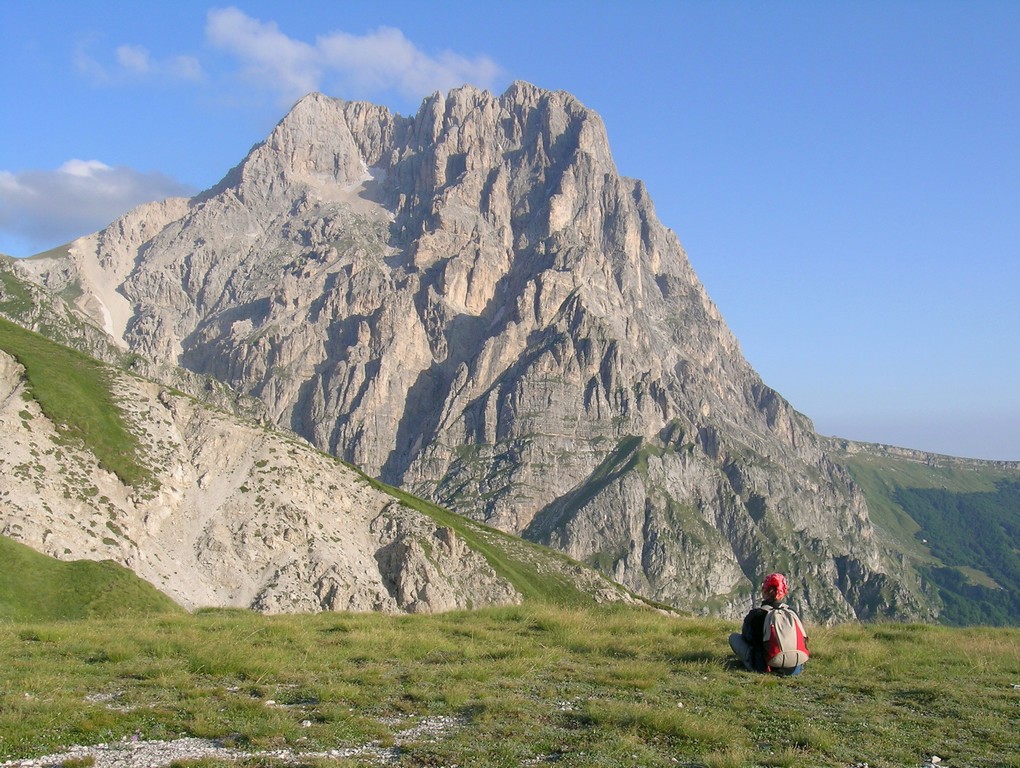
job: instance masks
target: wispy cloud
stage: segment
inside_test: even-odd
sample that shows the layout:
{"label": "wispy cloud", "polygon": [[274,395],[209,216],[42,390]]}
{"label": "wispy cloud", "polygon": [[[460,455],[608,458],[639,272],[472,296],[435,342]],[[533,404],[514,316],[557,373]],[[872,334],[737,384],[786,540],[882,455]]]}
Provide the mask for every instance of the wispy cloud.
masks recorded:
{"label": "wispy cloud", "polygon": [[122,71],[144,76],[153,75],[163,76],[177,80],[189,80],[196,81],[201,79],[203,74],[201,65],[196,57],[181,55],[172,56],[164,59],[154,59],[145,47],[138,45],[121,45],[115,50],[116,60]]}
{"label": "wispy cloud", "polygon": [[205,35],[212,46],[236,56],[248,81],[260,87],[273,90],[286,102],[314,90],[322,90],[328,86],[336,95],[370,97],[392,92],[406,98],[420,98],[436,90],[444,91],[466,83],[489,88],[501,73],[500,67],[486,55],[470,58],[447,50],[433,56],[419,49],[397,28],[383,27],[361,37],[338,30],[318,37],[311,43],[294,39],[281,32],[276,23],[254,19],[235,7],[209,11]]}
{"label": "wispy cloud", "polygon": [[251,93],[268,93],[285,105],[316,89],[339,97],[381,99],[394,95],[416,101],[436,90],[443,91],[468,83],[490,89],[503,73],[497,62],[485,55],[470,57],[447,49],[434,53],[424,52],[395,27],[381,27],[362,36],[339,30],[328,32],[310,41],[294,38],[283,32],[275,21],[255,18],[233,6],[209,10],[206,17],[205,44],[220,56],[175,55],[158,57],[143,45],[126,41],[104,55],[96,55],[96,38],[82,39],[73,55],[76,73],[102,86],[162,82],[226,82],[238,78]]}
{"label": "wispy cloud", "polygon": [[323,73],[321,57],[313,46],[290,38],[281,32],[275,23],[259,21],[248,16],[237,8],[213,9],[207,15],[206,36],[212,45],[233,55],[241,62],[243,73],[250,83],[277,91],[290,98],[317,89]]}
{"label": "wispy cloud", "polygon": [[63,243],[83,234],[101,229],[126,211],[144,202],[194,194],[195,190],[159,173],[142,173],[126,167],[111,167],[99,161],[70,160],[55,171],[0,172],[0,231],[37,251]]}
{"label": "wispy cloud", "polygon": [[114,85],[127,83],[156,81],[169,82],[193,82],[202,80],[204,76],[202,65],[197,57],[189,55],[175,55],[162,58],[154,57],[148,49],[140,45],[120,45],[115,49],[113,61],[104,64],[91,53],[87,42],[81,42],[75,51],[73,61],[77,73],[100,85]]}

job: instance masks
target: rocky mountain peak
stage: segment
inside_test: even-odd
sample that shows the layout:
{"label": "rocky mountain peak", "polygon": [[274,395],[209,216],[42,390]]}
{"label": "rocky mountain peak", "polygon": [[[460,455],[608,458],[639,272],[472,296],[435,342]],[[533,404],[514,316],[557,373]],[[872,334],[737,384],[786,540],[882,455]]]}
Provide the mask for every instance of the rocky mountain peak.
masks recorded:
{"label": "rocky mountain peak", "polygon": [[296,184],[305,184],[317,187],[348,186],[358,183],[366,174],[366,166],[360,150],[348,125],[342,102],[317,94],[310,94],[297,103],[264,142],[254,148],[240,167],[239,193],[243,195],[253,189],[285,190]]}
{"label": "rocky mountain peak", "polygon": [[210,375],[261,399],[280,424],[390,483],[401,484],[477,519],[564,549],[644,595],[686,607],[740,614],[757,577],[781,566],[803,585],[807,612],[831,619],[909,609],[909,599],[878,550],[863,499],[848,477],[827,459],[809,421],[757,377],[699,281],[675,235],[659,222],[644,185],[618,175],[601,118],[571,95],[517,82],[500,96],[468,87],[426,98],[414,117],[401,117],[377,106],[313,94],[305,97],[220,185],[195,199],[187,212],[137,247],[130,275],[106,269],[101,250],[87,262],[131,307],[123,339],[133,350]]}

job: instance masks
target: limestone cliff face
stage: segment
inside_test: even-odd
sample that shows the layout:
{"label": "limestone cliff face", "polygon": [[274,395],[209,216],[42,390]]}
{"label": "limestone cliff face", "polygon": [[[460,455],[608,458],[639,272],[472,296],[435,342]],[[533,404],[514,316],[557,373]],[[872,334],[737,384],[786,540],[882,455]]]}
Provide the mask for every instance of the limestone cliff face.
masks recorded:
{"label": "limestone cliff face", "polygon": [[[275,420],[374,475],[436,499],[471,517],[552,545],[593,564],[637,592],[681,607],[737,616],[764,572],[781,567],[794,577],[804,612],[817,621],[887,614],[913,616],[920,610],[882,559],[862,497],[844,472],[827,459],[809,421],[759,379],[696,277],[676,236],[659,222],[643,184],[617,174],[600,117],[572,97],[517,83],[500,97],[468,87],[426,99],[413,119],[377,107],[310,94],[217,186],[167,215],[171,221],[149,239],[127,241],[106,229],[93,244],[71,248],[77,272],[125,299],[130,310],[125,323],[109,325],[128,348],[220,379],[263,400]],[[119,249],[135,254],[129,273]],[[83,286],[88,299],[103,297]]]}

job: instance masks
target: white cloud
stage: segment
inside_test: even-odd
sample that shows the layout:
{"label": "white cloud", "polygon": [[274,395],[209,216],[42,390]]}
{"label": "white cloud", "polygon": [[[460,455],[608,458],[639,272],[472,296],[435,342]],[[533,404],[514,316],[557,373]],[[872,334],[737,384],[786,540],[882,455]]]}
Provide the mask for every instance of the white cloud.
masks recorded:
{"label": "white cloud", "polygon": [[395,92],[404,97],[420,98],[436,90],[444,91],[466,83],[489,88],[500,73],[498,65],[488,57],[468,58],[450,51],[433,56],[422,51],[407,39],[399,29],[383,27],[362,37],[339,31],[317,37],[313,44],[293,39],[281,32],[276,24],[252,18],[235,7],[209,11],[206,32],[211,44],[236,56],[244,68],[244,74],[253,82],[277,92],[284,101],[290,101],[314,90],[322,90],[325,82],[333,83],[342,96],[376,96],[385,92]]}
{"label": "white cloud", "polygon": [[265,23],[249,17],[238,9],[232,8],[210,10],[207,19],[206,35],[210,43],[235,55],[245,66],[245,73],[253,82],[266,85],[289,96],[302,95],[317,88],[322,74],[319,61],[321,57],[313,47],[305,43],[293,40],[280,32],[276,24],[271,22]]}
{"label": "white cloud", "polygon": [[499,75],[499,67],[490,59],[483,57],[471,60],[449,51],[444,51],[437,57],[431,57],[416,48],[399,29],[382,27],[371,34],[361,37],[338,32],[318,39],[317,45],[329,70],[361,89],[395,89],[405,96],[423,96],[435,90],[445,91],[468,82],[486,87]]}
{"label": "white cloud", "polygon": [[[235,7],[212,8],[207,15],[205,32],[207,45],[225,54],[228,65],[238,67],[246,85],[273,94],[285,105],[312,91],[327,91],[346,98],[382,98],[389,94],[413,100],[468,83],[490,89],[501,74],[501,69],[489,56],[468,57],[449,50],[430,55],[416,46],[398,28],[382,27],[360,36],[337,30],[306,41],[287,36],[275,22],[254,18]],[[81,39],[73,55],[76,72],[101,86],[135,83],[204,81],[210,74],[196,56],[180,55],[159,58],[143,45],[126,43],[117,46],[109,57],[93,55],[96,38]]]}
{"label": "white cloud", "polygon": [[116,59],[118,64],[126,70],[139,74],[146,74],[151,71],[152,67],[149,51],[145,48],[141,46],[121,45],[116,50]]}
{"label": "white cloud", "polygon": [[127,167],[111,167],[97,160],[84,161],[75,159],[67,162],[57,170],[16,172],[0,171],[0,233],[34,251],[41,251],[103,228],[129,209],[143,203],[175,196],[190,196],[196,191],[160,173],[143,173]]}
{"label": "white cloud", "polygon": [[80,178],[88,179],[102,174],[102,172],[112,170],[109,166],[97,160],[84,161],[76,159],[72,159],[62,165],[58,172],[63,173]]}

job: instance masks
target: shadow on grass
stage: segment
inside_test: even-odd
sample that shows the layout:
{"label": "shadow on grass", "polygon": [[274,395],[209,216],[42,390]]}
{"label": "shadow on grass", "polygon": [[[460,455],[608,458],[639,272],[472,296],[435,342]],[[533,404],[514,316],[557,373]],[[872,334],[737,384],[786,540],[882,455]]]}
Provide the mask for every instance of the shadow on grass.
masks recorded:
{"label": "shadow on grass", "polygon": [[669,661],[676,663],[704,663],[709,662],[714,663],[719,660],[719,653],[712,651],[692,651],[690,652],[682,652],[669,654]]}
{"label": "shadow on grass", "polygon": [[751,673],[751,671],[746,668],[742,661],[741,661],[735,657],[729,657],[724,662],[723,666],[726,671],[731,672]]}

